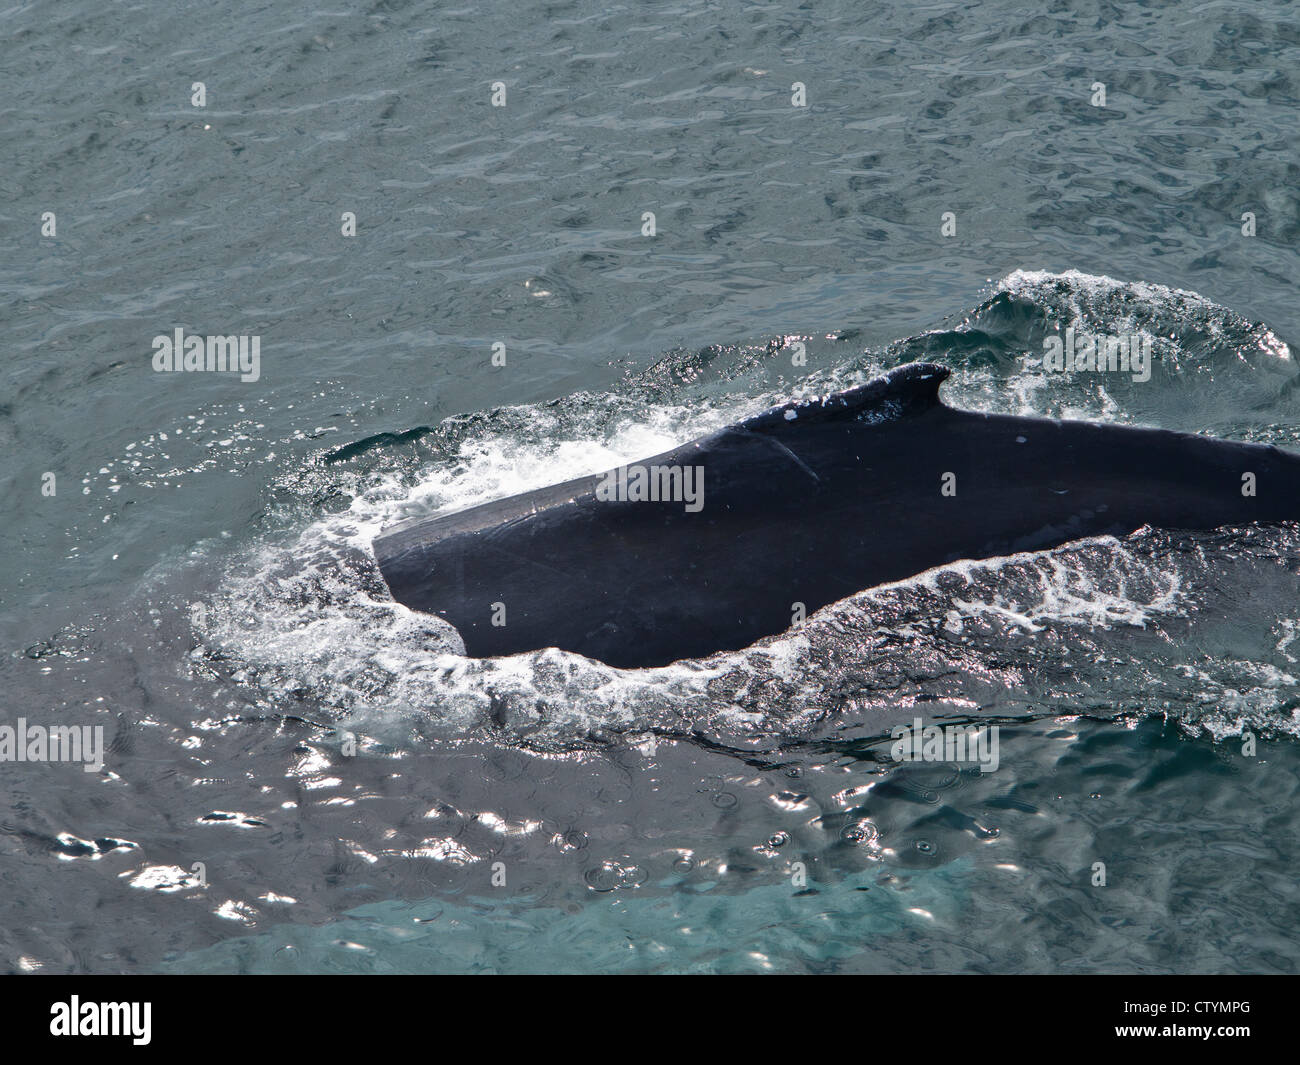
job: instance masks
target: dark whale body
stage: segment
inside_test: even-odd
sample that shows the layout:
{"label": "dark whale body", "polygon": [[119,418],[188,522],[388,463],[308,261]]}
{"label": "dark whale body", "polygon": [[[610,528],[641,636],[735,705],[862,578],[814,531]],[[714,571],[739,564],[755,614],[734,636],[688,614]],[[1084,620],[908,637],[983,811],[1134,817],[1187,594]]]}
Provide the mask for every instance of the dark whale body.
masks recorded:
{"label": "dark whale body", "polygon": [[[1168,431],[977,413],[948,408],[937,397],[946,367],[922,363],[905,365],[863,386],[810,401],[787,404],[632,466],[701,467],[704,505],[692,513],[683,502],[598,498],[603,473],[385,530],[373,543],[380,570],[398,603],[443,617],[459,630],[469,656],[504,655],[554,646],[622,667],[647,667],[739,648],[792,627],[797,602],[807,613],[865,589],[954,561],[1050,548],[1087,536],[1130,533],[1146,524],[1180,530],[1300,519],[1300,457],[1272,447],[1228,442]],[[1253,474],[1254,496],[1242,491]]]}

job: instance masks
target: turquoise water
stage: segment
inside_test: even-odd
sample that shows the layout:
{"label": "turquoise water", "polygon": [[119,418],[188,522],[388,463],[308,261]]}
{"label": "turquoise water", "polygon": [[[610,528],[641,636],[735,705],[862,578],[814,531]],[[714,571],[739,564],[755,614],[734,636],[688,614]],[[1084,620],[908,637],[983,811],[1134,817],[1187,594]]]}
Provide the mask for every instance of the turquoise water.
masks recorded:
{"label": "turquoise water", "polygon": [[[874,779],[877,793],[894,786],[894,795],[867,799],[844,823],[869,813],[893,830],[864,845],[843,830],[828,849],[858,850],[856,863],[782,844],[777,861],[750,856],[694,865],[650,859],[644,880],[588,895],[573,891],[521,898],[508,888],[437,899],[364,905],[323,927],[283,926],[170,960],[167,970],[180,972],[571,973],[953,972],[1292,972],[1298,950],[1287,933],[1298,896],[1292,875],[1298,840],[1287,819],[1299,785],[1294,743],[1271,744],[1250,759],[1233,746],[1192,742],[1155,720],[1112,727],[1073,719],[1003,729],[1004,778],[964,779],[959,786],[926,790],[887,772]],[[845,784],[870,767],[838,763]],[[813,870],[794,884],[791,868],[802,857]],[[747,874],[726,867],[734,860],[764,867]],[[1095,861],[1106,863],[1106,884],[1094,884]]]}
{"label": "turquoise water", "polygon": [[[0,719],[105,728],[104,772],[63,764],[0,764],[0,958],[8,971],[1013,971],[1294,972],[1300,534],[1293,528],[1139,533],[930,575],[851,598],[758,648],[655,671],[620,671],[561,653],[466,660],[445,628],[393,606],[369,553],[372,534],[399,519],[480,502],[661,451],[798,391],[846,386],[918,357],[950,365],[945,401],[971,409],[1159,426],[1300,449],[1292,340],[1297,336],[1296,32],[1290,4],[1083,5],[1048,13],[1014,4],[802,8],[706,1],[626,6],[562,3],[495,11],[390,0],[327,11],[222,4],[20,5],[0,14],[4,175],[0,413],[7,554],[0,566]],[[1001,726],[998,771],[892,764],[881,739],[915,717]],[[1151,340],[1151,380],[1044,372],[1042,339],[1066,326]],[[152,339],[174,331],[261,337],[259,377],[154,373]]]}

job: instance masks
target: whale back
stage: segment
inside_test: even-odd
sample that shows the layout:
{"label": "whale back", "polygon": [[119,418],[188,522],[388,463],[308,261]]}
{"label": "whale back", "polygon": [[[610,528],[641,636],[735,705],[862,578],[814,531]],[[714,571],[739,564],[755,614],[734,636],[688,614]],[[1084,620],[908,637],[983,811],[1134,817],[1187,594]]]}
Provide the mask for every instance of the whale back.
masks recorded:
{"label": "whale back", "polygon": [[[857,388],[776,406],[705,437],[624,467],[385,530],[373,543],[380,569],[398,603],[443,617],[460,631],[468,654],[479,658],[555,646],[624,667],[651,666],[743,647],[789,628],[800,604],[807,613],[868,588],[951,562],[1050,548],[1083,537],[1131,532],[1144,525],[1193,529],[1300,518],[1300,458],[1272,447],[1212,440],[1168,431],[963,411],[943,405],[937,393],[949,370],[925,363],[906,365]],[[694,512],[679,499],[610,495],[609,486],[631,477],[633,469],[697,470],[702,503]]]}

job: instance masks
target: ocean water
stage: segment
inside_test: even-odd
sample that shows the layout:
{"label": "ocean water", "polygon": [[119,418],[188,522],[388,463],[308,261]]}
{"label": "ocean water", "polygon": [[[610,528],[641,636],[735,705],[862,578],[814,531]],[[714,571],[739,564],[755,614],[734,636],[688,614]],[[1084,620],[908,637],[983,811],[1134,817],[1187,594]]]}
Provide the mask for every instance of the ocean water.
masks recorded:
{"label": "ocean water", "polygon": [[[0,234],[0,437],[7,551],[0,567],[0,723],[104,727],[105,766],[0,762],[0,962],[14,972],[1294,972],[1300,964],[1296,869],[1300,815],[1300,529],[1142,530],[1031,555],[956,565],[853,597],[748,650],[648,671],[622,671],[553,650],[485,662],[463,657],[454,633],[391,602],[368,546],[393,521],[496,498],[657,452],[794,394],[847,386],[919,357],[948,364],[947,403],[972,409],[1156,426],[1299,449],[1296,107],[1300,28],[1288,3],[810,6],[706,2],[451,7],[398,0],[315,11],[287,5],[67,3],[0,11]],[[888,731],[916,719],[999,725],[999,768],[893,762]],[[1150,341],[1151,377],[1045,371],[1043,337],[1065,328]],[[260,336],[258,375],[154,372],[153,338],[185,333]]]}

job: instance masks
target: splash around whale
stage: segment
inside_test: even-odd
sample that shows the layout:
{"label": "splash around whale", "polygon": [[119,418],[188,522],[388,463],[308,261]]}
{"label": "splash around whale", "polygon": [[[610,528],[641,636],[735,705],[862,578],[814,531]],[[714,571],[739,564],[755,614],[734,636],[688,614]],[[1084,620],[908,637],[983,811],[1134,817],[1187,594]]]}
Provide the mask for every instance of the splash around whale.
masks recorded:
{"label": "splash around whale", "polygon": [[937,364],[914,362],[854,389],[780,406],[637,463],[462,510],[408,522],[383,531],[372,543],[381,573],[399,604],[443,617],[460,632],[468,655],[482,659],[556,646],[622,668],[650,667],[742,648],[789,628],[807,614],[860,591],[955,561],[1047,549],[1097,534],[1125,535],[1146,525],[1187,530],[1300,519],[1300,457],[1274,447],[1223,441],[1171,431],[970,412],[945,406],[937,392],[951,371]]}

